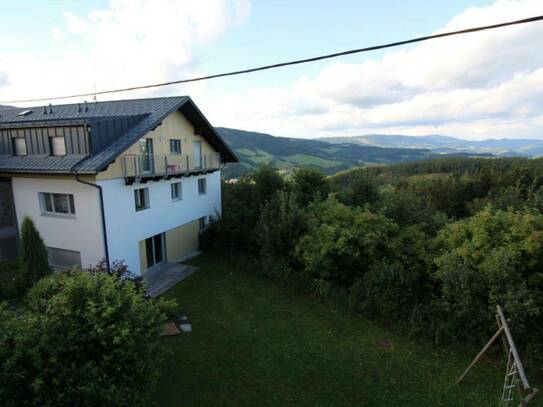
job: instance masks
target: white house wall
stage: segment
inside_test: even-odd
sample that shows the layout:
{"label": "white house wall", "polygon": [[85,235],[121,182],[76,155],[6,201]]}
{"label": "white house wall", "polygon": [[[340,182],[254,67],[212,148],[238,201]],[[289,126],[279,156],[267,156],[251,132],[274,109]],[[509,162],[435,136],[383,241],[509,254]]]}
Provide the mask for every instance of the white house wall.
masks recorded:
{"label": "white house wall", "polygon": [[[138,242],[155,235],[195,220],[204,216],[214,216],[221,213],[221,191],[220,170],[206,175],[175,178],[170,180],[152,181],[125,186],[124,179],[117,179],[105,180],[96,182],[103,188],[105,212],[110,260],[124,260],[131,271],[137,273],[140,269],[140,262]],[[134,190],[140,188],[149,188],[149,194],[150,208],[139,211],[135,210]],[[170,184],[176,182],[182,182],[182,200],[172,201]],[[207,178],[207,195],[198,195],[198,182],[200,178]]]}
{"label": "white house wall", "polygon": [[[83,267],[94,265],[105,256],[101,220],[100,204],[98,190],[93,187],[79,183],[75,180],[63,178],[57,179],[12,177],[12,187],[18,222],[20,228],[24,216],[30,216],[48,247],[77,251],[81,253],[81,261]],[[75,218],[68,218],[42,215],[39,197],[39,192],[51,193],[74,194]]]}

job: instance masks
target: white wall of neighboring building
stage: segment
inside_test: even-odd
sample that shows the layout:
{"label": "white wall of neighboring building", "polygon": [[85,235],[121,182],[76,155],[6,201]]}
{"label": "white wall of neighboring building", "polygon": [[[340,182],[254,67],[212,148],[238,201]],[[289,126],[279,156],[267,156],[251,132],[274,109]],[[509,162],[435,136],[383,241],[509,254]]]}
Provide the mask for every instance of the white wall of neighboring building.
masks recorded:
{"label": "white wall of neighboring building", "polygon": [[[90,186],[79,183],[72,179],[64,178],[50,179],[44,178],[12,177],[12,188],[18,223],[20,228],[24,216],[30,216],[48,247],[77,251],[81,253],[81,261],[83,267],[94,265],[105,256],[102,231],[100,206],[98,190]],[[75,217],[71,218],[42,215],[39,196],[39,192],[51,193],[74,194]]]}
{"label": "white wall of neighboring building", "polygon": [[[131,271],[138,273],[140,269],[140,262],[138,242],[150,237],[190,222],[204,216],[215,216],[221,213],[221,189],[220,170],[209,174],[156,181],[150,181],[126,186],[123,179],[117,179],[105,180],[97,182],[103,189],[110,261],[124,260]],[[134,190],[139,188],[149,188],[150,209],[135,211]],[[182,200],[172,201],[170,185],[175,182],[182,182]],[[198,182],[200,178],[207,178],[207,194],[199,195],[198,190]]]}

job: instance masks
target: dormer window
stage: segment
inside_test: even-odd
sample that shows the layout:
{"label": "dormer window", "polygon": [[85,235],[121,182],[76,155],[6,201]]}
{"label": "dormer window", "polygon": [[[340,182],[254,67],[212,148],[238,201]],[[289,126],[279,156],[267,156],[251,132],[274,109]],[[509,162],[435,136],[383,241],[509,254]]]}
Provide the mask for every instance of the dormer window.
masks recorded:
{"label": "dormer window", "polygon": [[19,156],[23,156],[27,155],[27,151],[26,140],[24,137],[17,137],[13,138],[13,149],[14,155]]}
{"label": "dormer window", "polygon": [[56,156],[62,156],[66,155],[66,147],[65,138],[62,136],[56,136],[50,138],[50,143],[51,155]]}
{"label": "dormer window", "polygon": [[23,117],[29,115],[33,112],[32,111],[30,108],[29,110],[25,110],[17,114],[19,115],[16,116]]}

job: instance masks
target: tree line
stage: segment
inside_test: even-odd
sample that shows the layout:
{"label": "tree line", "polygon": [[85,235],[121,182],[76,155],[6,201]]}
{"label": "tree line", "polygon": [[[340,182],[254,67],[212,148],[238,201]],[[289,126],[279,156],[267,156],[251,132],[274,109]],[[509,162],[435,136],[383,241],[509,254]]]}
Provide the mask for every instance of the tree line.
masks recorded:
{"label": "tree line", "polygon": [[223,183],[223,215],[208,233],[206,241],[228,251],[236,258],[249,258],[248,267],[287,286],[313,294],[323,300],[333,298],[369,318],[399,324],[414,334],[427,336],[437,343],[462,343],[481,345],[495,330],[494,312],[496,303],[503,306],[525,357],[541,361],[543,346],[543,242],[543,160],[449,158],[416,163],[359,169],[328,178],[313,170],[302,168],[286,179],[272,167],[264,166],[234,182]]}

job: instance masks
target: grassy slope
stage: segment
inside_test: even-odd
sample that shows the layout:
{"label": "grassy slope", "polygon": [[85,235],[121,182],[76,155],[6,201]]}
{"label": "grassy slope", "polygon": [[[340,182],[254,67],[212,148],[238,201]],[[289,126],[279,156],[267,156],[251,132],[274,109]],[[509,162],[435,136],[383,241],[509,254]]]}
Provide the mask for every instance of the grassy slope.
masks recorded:
{"label": "grassy slope", "polygon": [[[474,356],[438,350],[424,346],[376,326],[331,305],[326,305],[279,287],[263,278],[245,273],[227,265],[224,256],[207,254],[192,262],[202,268],[166,295],[175,298],[193,325],[193,333],[163,339],[173,352],[165,365],[156,400],[160,406],[234,405],[239,406],[339,406],[350,405],[363,406],[497,406],[503,378],[502,368],[486,363],[479,365],[468,377],[463,387],[457,386],[454,381]],[[391,350],[384,350],[374,346],[377,339],[390,339],[395,347]]]}

